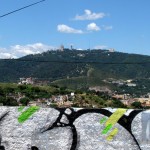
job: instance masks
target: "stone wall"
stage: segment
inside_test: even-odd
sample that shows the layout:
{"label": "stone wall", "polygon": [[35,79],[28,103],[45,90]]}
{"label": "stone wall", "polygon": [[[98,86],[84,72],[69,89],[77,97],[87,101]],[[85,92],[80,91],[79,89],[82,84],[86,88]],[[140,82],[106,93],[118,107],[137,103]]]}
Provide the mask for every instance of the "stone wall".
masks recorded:
{"label": "stone wall", "polygon": [[115,109],[110,108],[98,109],[79,109],[75,108],[59,109],[50,108],[28,107],[0,107],[0,150],[40,150],[146,150],[150,149],[150,111],[137,110]]}

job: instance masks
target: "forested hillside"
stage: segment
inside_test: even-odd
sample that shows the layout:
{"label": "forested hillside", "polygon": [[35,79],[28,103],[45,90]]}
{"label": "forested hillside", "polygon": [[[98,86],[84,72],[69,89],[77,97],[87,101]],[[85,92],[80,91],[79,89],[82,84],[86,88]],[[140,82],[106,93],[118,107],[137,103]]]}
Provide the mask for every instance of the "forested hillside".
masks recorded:
{"label": "forested hillside", "polygon": [[[0,60],[0,82],[16,82],[22,77],[31,77],[38,78],[41,80],[46,80],[63,83],[63,81],[71,82],[69,83],[74,85],[74,82],[82,82],[87,84],[87,80],[90,85],[94,85],[100,83],[102,79],[112,78],[119,79],[149,78],[150,76],[150,63],[141,63],[139,62],[150,62],[150,56],[139,55],[135,54],[131,54],[116,52],[110,52],[107,50],[90,50],[92,51],[84,50],[83,51],[66,49],[63,51],[48,51],[41,54],[31,55],[26,56],[21,58],[17,60],[13,59],[5,60]],[[138,61],[140,64],[134,64]]]}

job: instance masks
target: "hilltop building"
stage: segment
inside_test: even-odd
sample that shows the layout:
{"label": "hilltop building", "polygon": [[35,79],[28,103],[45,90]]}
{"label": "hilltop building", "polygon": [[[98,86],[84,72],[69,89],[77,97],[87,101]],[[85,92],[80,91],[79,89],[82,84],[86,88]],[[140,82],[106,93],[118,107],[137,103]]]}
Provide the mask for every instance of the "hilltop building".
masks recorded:
{"label": "hilltop building", "polygon": [[73,45],[70,46],[71,50],[73,50]]}
{"label": "hilltop building", "polygon": [[61,45],[59,50],[62,51],[64,51],[64,45]]}
{"label": "hilltop building", "polygon": [[115,49],[109,49],[109,52],[115,52]]}

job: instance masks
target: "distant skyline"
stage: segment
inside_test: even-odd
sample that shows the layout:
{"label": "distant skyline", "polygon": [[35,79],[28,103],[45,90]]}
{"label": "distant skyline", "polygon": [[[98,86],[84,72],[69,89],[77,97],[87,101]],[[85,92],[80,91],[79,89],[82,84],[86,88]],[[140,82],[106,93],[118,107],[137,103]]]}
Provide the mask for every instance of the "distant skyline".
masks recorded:
{"label": "distant skyline", "polygon": [[[120,52],[140,54],[146,55],[150,55],[150,28],[150,10],[149,8],[150,4],[150,0],[98,0],[89,0],[91,1],[83,0],[46,0],[46,1],[4,17],[0,19],[0,58],[17,58],[25,55],[32,54],[40,53],[47,50],[51,49],[55,49],[59,47],[63,44],[66,48],[70,48],[71,44],[75,49],[107,49],[112,48]],[[17,9],[36,2],[39,0],[23,0],[21,1],[17,0],[13,1],[7,0],[2,0],[0,3],[0,16]]]}

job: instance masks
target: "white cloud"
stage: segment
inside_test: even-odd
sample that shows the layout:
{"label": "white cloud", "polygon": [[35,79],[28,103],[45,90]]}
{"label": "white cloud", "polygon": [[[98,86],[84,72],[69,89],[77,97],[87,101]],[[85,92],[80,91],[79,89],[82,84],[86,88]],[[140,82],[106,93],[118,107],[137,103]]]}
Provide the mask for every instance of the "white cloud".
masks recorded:
{"label": "white cloud", "polygon": [[82,30],[78,30],[63,24],[59,25],[58,24],[57,29],[58,31],[64,33],[72,33],[77,34],[81,34],[84,32]]}
{"label": "white cloud", "polygon": [[98,45],[93,48],[95,49],[108,49],[108,46],[102,45]]}
{"label": "white cloud", "polygon": [[83,11],[86,12],[82,15],[76,15],[74,19],[75,20],[95,20],[104,18],[106,15],[105,13],[95,13],[90,10],[87,9]]}
{"label": "white cloud", "polygon": [[36,54],[41,53],[48,50],[55,50],[56,48],[52,46],[47,45],[40,43],[33,43],[35,44],[21,45],[17,45],[11,46],[8,48],[0,48],[0,56],[1,60],[3,58],[16,58],[31,54]]}
{"label": "white cloud", "polygon": [[98,27],[95,23],[91,23],[87,25],[87,30],[92,31],[97,31],[101,30],[99,26]]}
{"label": "white cloud", "polygon": [[103,26],[104,30],[112,30],[113,28],[113,26]]}
{"label": "white cloud", "polygon": [[48,50],[54,49],[54,47],[42,44],[43,43],[34,43],[36,44],[32,44],[24,45],[25,46],[19,45],[11,46],[11,49],[16,52],[27,55],[30,54],[37,54],[42,52]]}
{"label": "white cloud", "polygon": [[18,57],[10,53],[5,53],[1,52],[0,55],[0,59],[7,59],[14,58],[18,58]]}
{"label": "white cloud", "polygon": [[76,49],[82,51],[83,49],[82,48],[78,48]]}
{"label": "white cloud", "polygon": [[7,50],[6,48],[1,48],[0,46],[0,52],[3,52]]}

